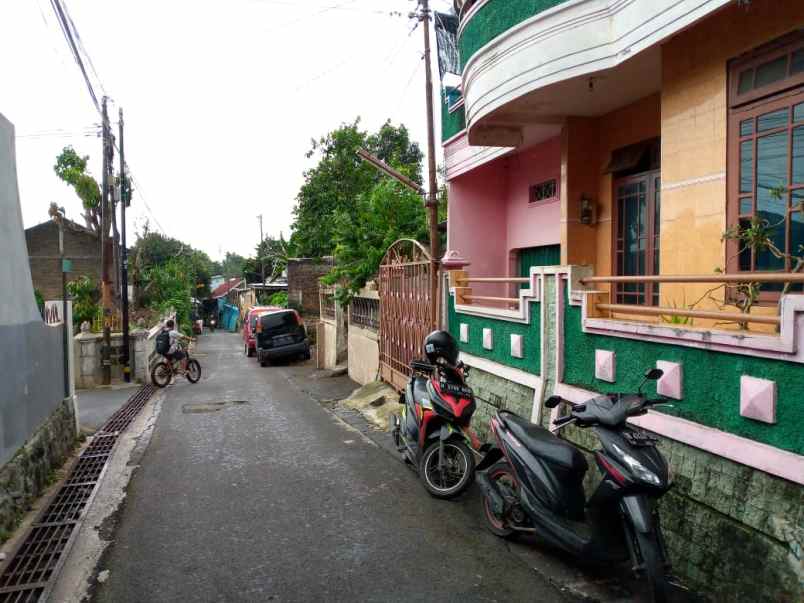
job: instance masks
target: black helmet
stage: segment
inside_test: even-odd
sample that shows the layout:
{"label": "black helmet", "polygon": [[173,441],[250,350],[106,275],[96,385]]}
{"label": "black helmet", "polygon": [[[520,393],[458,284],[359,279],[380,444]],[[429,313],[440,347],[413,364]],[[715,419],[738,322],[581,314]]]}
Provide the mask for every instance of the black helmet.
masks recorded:
{"label": "black helmet", "polygon": [[449,332],[440,330],[433,332],[426,337],[424,343],[424,348],[426,356],[431,363],[437,363],[439,358],[443,358],[448,363],[453,366],[457,364],[459,351],[455,340]]}

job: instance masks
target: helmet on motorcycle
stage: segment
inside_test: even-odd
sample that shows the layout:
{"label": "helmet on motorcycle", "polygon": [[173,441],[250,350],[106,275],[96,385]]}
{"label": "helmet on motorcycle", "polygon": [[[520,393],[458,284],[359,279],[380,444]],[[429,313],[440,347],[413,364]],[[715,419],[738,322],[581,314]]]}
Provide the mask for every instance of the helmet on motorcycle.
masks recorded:
{"label": "helmet on motorcycle", "polygon": [[437,363],[439,358],[443,358],[448,363],[453,366],[457,364],[459,351],[455,340],[449,332],[441,330],[433,332],[426,337],[424,343],[424,348],[426,356],[431,363]]}

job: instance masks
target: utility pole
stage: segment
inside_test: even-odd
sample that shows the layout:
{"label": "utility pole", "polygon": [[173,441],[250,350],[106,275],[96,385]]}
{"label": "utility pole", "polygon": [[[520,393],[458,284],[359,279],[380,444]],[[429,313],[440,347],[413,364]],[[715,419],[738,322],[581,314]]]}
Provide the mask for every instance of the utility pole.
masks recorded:
{"label": "utility pole", "polygon": [[64,221],[66,218],[66,213],[64,207],[60,207],[57,211],[56,219],[58,223],[59,233],[59,250],[62,280],[62,323],[63,345],[63,376],[64,382],[65,398],[70,397],[70,374],[71,368],[69,362],[69,346],[71,343],[68,339],[68,312],[67,275],[69,263],[65,261],[64,232]]}
{"label": "utility pole", "polygon": [[112,247],[109,232],[111,220],[112,203],[110,199],[111,193],[111,181],[110,174],[112,170],[113,153],[107,107],[107,97],[103,96],[102,103],[103,171],[101,208],[102,214],[100,239],[101,243],[101,282],[103,325],[102,370],[102,384],[107,385],[111,384],[111,331],[112,295],[110,278],[112,254]]}
{"label": "utility pole", "polygon": [[126,209],[130,202],[128,182],[125,165],[124,150],[124,128],[123,111],[120,107],[119,112],[119,154],[121,218],[121,283],[123,347],[121,361],[123,368],[123,377],[125,382],[131,382],[130,351],[128,280],[128,264],[126,230]]}
{"label": "utility pole", "polygon": [[429,0],[420,0],[421,12],[420,19],[423,23],[424,39],[424,54],[426,81],[426,98],[428,137],[428,160],[429,190],[426,204],[429,210],[431,273],[430,310],[434,330],[440,327],[440,322],[438,314],[440,246],[438,227],[438,191],[435,150],[433,91],[429,24],[430,20]]}
{"label": "utility pole", "polygon": [[260,225],[260,247],[259,247],[261,274],[261,285],[265,286],[265,272],[263,252],[262,245],[264,241],[263,230],[263,216],[261,213],[258,217]]}

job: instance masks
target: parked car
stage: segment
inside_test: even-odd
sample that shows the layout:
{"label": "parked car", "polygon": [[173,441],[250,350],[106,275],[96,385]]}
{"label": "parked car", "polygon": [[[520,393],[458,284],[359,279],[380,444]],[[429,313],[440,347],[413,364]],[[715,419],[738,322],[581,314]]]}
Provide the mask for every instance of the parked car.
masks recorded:
{"label": "parked car", "polygon": [[256,327],[256,343],[257,357],[261,366],[267,366],[269,361],[281,358],[300,357],[308,360],[311,356],[310,346],[305,327],[299,314],[294,310],[284,310],[271,311],[258,316]]}
{"label": "parked car", "polygon": [[243,324],[242,330],[244,345],[244,352],[247,357],[253,356],[256,349],[255,331],[258,317],[268,312],[282,309],[274,306],[256,306],[247,311]]}

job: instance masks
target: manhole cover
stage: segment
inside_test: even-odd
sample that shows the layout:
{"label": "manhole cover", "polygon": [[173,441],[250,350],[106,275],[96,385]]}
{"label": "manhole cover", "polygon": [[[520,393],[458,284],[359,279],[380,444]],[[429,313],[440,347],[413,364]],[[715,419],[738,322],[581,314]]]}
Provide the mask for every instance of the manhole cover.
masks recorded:
{"label": "manhole cover", "polygon": [[218,412],[229,406],[239,406],[248,404],[248,401],[223,401],[219,402],[213,402],[199,403],[185,404],[181,407],[184,414],[211,413]]}

